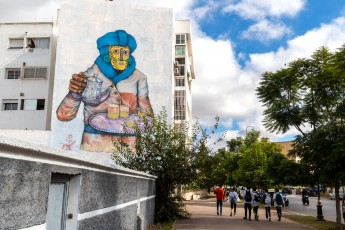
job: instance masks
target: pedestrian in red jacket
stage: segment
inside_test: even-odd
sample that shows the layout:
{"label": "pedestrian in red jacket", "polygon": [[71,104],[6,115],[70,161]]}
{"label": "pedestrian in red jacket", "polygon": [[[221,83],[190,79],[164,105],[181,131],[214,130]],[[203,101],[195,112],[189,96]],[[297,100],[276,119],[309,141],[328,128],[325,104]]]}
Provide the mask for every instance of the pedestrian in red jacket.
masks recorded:
{"label": "pedestrian in red jacket", "polygon": [[217,206],[217,215],[222,215],[222,209],[223,201],[225,196],[224,191],[221,184],[220,186],[219,186],[219,187],[214,190],[214,194],[216,194]]}

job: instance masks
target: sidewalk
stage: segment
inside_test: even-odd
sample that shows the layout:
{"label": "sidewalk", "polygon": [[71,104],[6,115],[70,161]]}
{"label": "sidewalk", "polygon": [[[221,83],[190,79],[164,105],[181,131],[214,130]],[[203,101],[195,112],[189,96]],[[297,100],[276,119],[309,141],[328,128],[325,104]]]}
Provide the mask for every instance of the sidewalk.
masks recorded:
{"label": "sidewalk", "polygon": [[230,206],[228,202],[223,202],[223,215],[219,217],[216,213],[216,202],[215,198],[208,198],[204,199],[191,201],[186,202],[188,211],[191,212],[192,216],[191,219],[181,219],[176,221],[173,227],[174,230],[196,230],[223,230],[230,229],[253,230],[268,230],[272,229],[297,230],[310,230],[311,228],[296,223],[284,218],[284,210],[283,208],[282,220],[278,222],[278,220],[275,208],[271,208],[272,221],[270,222],[266,220],[265,215],[265,209],[259,209],[259,221],[255,221],[253,213],[252,211],[252,221],[243,220],[244,214],[244,209],[242,204],[237,204],[237,215],[230,217]]}

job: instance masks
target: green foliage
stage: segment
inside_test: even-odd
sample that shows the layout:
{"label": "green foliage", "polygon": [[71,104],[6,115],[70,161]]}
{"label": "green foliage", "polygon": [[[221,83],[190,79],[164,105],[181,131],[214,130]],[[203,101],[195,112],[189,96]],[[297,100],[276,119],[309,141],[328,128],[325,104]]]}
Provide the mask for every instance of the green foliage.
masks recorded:
{"label": "green foliage", "polygon": [[[148,173],[157,176],[156,183],[155,218],[155,222],[163,222],[189,216],[182,201],[180,194],[175,192],[180,185],[185,185],[200,180],[201,182],[208,183],[202,180],[206,178],[209,163],[208,156],[209,151],[206,144],[209,137],[204,130],[200,127],[199,123],[193,124],[192,134],[189,138],[189,125],[184,123],[175,125],[167,120],[167,114],[164,108],[161,113],[146,119],[144,127],[135,127],[136,137],[136,147],[130,146],[123,142],[114,142],[115,149],[113,155],[113,159],[116,164],[132,169]],[[215,128],[217,128],[219,118],[216,118]]]}
{"label": "green foliage", "polygon": [[[336,190],[344,179],[345,169],[340,162],[344,162],[344,136],[343,136],[345,112],[345,44],[334,53],[331,53],[327,47],[321,47],[308,59],[299,59],[288,64],[286,68],[278,70],[275,73],[267,72],[262,75],[262,79],[257,90],[258,97],[266,108],[264,112],[264,124],[267,129],[272,132],[284,133],[294,126],[300,133],[297,137],[292,155],[301,157],[302,168],[307,167],[312,174],[319,180],[323,179],[335,185]],[[338,204],[337,202],[337,216],[340,216]],[[305,129],[306,126],[312,129]]]}
{"label": "green foliage", "polygon": [[254,130],[249,132],[244,140],[243,144],[241,148],[241,153],[240,158],[238,162],[239,167],[236,176],[237,181],[241,184],[251,187],[264,187],[267,182],[266,171],[266,154],[262,150],[261,145],[259,140],[260,132]]}
{"label": "green foliage", "polygon": [[282,149],[277,143],[271,142],[266,138],[260,138],[260,132],[253,130],[249,132],[245,138],[238,137],[227,142],[228,146],[228,150],[220,148],[214,156],[215,162],[217,162],[214,166],[212,177],[215,184],[239,185],[262,188],[274,187],[285,184],[300,184],[298,173],[302,172],[302,170],[296,170],[299,165],[283,156],[281,153]]}

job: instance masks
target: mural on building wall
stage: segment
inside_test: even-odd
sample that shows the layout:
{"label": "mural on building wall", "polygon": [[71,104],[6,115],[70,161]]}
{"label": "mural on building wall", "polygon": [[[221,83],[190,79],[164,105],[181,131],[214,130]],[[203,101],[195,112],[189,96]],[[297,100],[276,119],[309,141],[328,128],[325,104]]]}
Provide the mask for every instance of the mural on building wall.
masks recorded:
{"label": "mural on building wall", "polygon": [[135,145],[134,125],[140,123],[143,117],[153,113],[148,94],[149,94],[147,79],[145,75],[136,69],[136,63],[135,59],[132,55],[137,46],[136,39],[124,30],[117,30],[114,32],[109,32],[97,39],[97,48],[99,51],[99,55],[92,66],[85,71],[78,74],[72,74],[69,85],[69,91],[60,104],[56,112],[57,118],[61,121],[68,122],[75,118],[82,101],[84,105],[84,129],[81,141],[80,149],[88,151],[99,152],[112,152],[113,148],[113,139],[120,139],[131,146]]}

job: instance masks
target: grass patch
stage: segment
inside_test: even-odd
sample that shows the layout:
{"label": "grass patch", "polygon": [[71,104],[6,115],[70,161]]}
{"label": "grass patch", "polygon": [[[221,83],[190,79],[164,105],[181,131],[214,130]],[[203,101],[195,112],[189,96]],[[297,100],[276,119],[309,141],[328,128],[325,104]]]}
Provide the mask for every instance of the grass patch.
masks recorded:
{"label": "grass patch", "polygon": [[[283,217],[306,226],[311,227],[317,230],[335,230],[336,228],[336,223],[331,221],[316,221],[316,217],[310,216],[292,215],[286,215],[286,213]],[[345,226],[343,223],[342,225],[342,229],[345,230]]]}
{"label": "grass patch", "polygon": [[174,223],[174,221],[170,221],[166,223],[159,223],[155,225],[149,226],[148,230],[172,230],[172,227]]}

